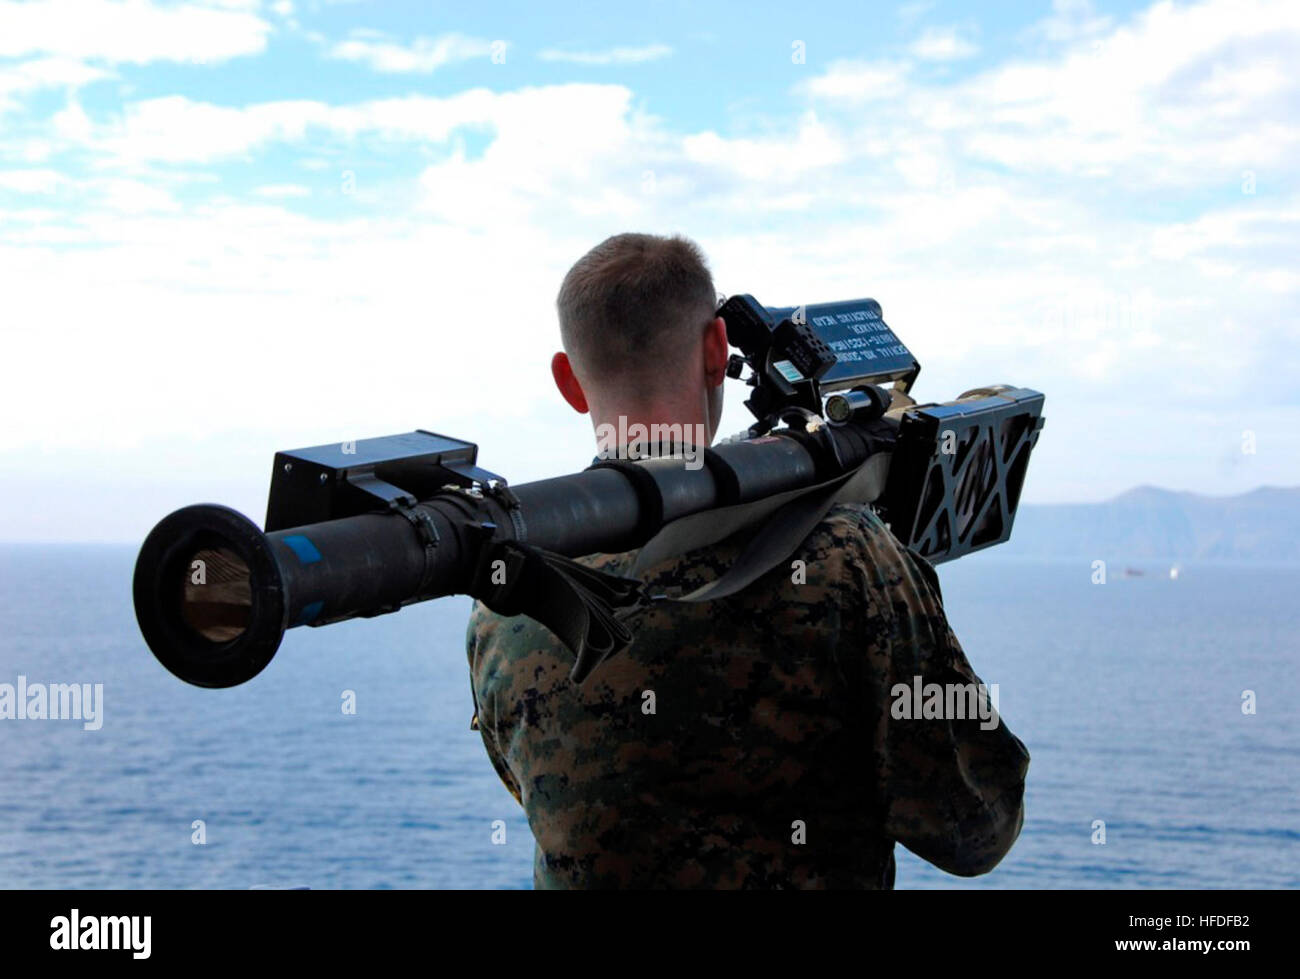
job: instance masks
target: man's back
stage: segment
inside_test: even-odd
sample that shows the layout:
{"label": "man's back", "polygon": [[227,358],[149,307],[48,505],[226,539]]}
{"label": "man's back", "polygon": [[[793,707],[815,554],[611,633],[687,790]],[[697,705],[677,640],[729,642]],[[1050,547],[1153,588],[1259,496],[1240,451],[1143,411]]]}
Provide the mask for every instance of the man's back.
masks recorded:
{"label": "man's back", "polygon": [[[982,873],[998,862],[1019,834],[1028,753],[1004,725],[957,718],[900,719],[891,715],[896,684],[978,684],[946,622],[930,568],[906,553],[869,509],[841,504],[832,510],[791,560],[803,563],[776,568],[734,597],[696,604],[661,603],[630,622],[635,638],[630,647],[607,660],[579,687],[567,679],[574,658],[549,631],[526,617],[503,618],[476,604],[469,628],[468,651],[480,731],[499,775],[524,806],[536,842],[536,887],[890,887],[895,839],[953,874]],[[653,567],[643,576],[652,592],[684,593],[718,576],[736,557],[744,541],[734,538]],[[585,559],[593,567],[620,574],[629,568],[635,552]]]}

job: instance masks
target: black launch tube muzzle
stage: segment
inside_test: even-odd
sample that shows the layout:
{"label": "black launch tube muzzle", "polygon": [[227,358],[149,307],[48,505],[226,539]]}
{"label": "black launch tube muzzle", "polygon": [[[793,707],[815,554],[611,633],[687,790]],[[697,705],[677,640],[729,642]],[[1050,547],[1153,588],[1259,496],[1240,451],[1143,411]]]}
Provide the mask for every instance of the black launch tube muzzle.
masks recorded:
{"label": "black launch tube muzzle", "polygon": [[185,507],[164,518],[146,537],[136,562],[133,590],[137,620],[150,649],[167,669],[185,681],[204,687],[229,687],[256,676],[274,656],[286,629],[397,610],[405,604],[468,591],[485,543],[508,538],[569,557],[639,548],[665,524],[685,515],[749,501],[815,483],[857,466],[888,437],[888,431],[858,431],[850,424],[812,436],[788,434],[723,445],[702,453],[703,465],[691,469],[680,457],[604,463],[579,473],[512,487],[516,512],[498,497],[445,492],[417,504],[420,521],[398,511],[370,513],[264,533],[244,515],[222,505],[204,504]]}

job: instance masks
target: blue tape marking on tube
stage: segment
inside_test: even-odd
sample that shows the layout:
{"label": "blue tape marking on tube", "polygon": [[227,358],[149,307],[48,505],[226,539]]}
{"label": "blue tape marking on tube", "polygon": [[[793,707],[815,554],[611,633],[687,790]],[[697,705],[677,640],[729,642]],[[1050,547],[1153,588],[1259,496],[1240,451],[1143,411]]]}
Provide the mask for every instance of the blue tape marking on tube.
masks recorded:
{"label": "blue tape marking on tube", "polygon": [[282,538],[283,543],[293,551],[302,564],[310,564],[322,560],[322,555],[313,543],[305,535],[290,535]]}
{"label": "blue tape marking on tube", "polygon": [[306,625],[311,623],[319,614],[323,607],[323,601],[318,600],[304,606],[295,624],[298,625]]}

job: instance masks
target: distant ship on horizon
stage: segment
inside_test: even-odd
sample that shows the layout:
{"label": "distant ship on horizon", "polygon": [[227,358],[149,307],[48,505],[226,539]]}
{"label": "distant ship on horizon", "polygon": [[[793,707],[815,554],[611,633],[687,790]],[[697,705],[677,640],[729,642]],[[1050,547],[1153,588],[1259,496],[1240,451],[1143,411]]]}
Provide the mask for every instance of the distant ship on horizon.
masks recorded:
{"label": "distant ship on horizon", "polygon": [[[1147,575],[1146,571],[1137,567],[1129,566],[1124,568],[1123,577],[1143,577]],[[1168,572],[1168,578],[1171,580],[1178,580],[1180,573],[1180,569],[1179,565],[1175,564],[1169,567]]]}

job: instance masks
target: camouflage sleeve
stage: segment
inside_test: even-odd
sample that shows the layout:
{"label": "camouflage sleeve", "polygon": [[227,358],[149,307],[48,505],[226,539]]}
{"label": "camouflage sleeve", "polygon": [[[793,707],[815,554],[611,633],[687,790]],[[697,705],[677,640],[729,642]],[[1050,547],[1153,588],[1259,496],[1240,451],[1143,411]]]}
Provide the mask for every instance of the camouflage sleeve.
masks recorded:
{"label": "camouflage sleeve", "polygon": [[845,673],[861,692],[862,722],[871,744],[875,802],[885,835],[947,872],[966,877],[988,872],[1003,858],[1018,837],[1023,819],[1023,792],[1029,757],[1024,745],[1003,724],[986,689],[969,664],[945,617],[935,571],[925,560],[905,550],[873,512],[858,511],[856,535],[844,552],[845,609],[840,658]]}
{"label": "camouflage sleeve", "polygon": [[506,764],[505,756],[498,739],[498,720],[495,704],[480,704],[474,689],[474,680],[478,673],[476,667],[481,642],[486,638],[482,633],[494,627],[483,613],[483,607],[475,600],[467,629],[466,641],[471,683],[471,696],[474,702],[474,713],[473,718],[493,767],[508,791],[522,805],[521,791],[517,780]]}

